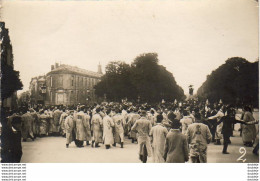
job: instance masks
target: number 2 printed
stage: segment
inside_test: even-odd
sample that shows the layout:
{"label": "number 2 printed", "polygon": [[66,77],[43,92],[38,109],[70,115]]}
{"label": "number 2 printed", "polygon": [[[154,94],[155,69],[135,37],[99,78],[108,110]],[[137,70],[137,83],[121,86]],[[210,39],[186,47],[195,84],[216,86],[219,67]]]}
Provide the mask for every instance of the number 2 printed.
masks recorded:
{"label": "number 2 printed", "polygon": [[245,162],[247,160],[242,158],[246,155],[246,149],[244,147],[240,147],[239,151],[242,155],[236,160],[239,161]]}

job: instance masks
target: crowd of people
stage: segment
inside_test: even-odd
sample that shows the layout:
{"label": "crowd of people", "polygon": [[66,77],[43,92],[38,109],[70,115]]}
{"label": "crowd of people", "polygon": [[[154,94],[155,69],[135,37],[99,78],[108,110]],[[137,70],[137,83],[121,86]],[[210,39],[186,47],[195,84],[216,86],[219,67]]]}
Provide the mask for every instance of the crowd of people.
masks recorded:
{"label": "crowd of people", "polygon": [[[118,145],[122,148],[124,148],[125,139],[130,139],[133,144],[138,143],[139,155],[140,160],[145,163],[148,157],[152,156],[154,162],[182,163],[190,161],[193,163],[207,163],[207,146],[211,141],[216,145],[223,145],[222,154],[230,154],[227,150],[228,146],[231,142],[230,137],[233,137],[234,124],[241,123],[240,127],[243,145],[251,148],[255,145],[253,153],[258,155],[259,144],[258,143],[258,132],[255,126],[259,122],[253,118],[252,109],[245,105],[242,112],[230,105],[225,105],[221,103],[212,104],[205,102],[199,102],[195,100],[189,100],[181,103],[162,103],[154,105],[145,103],[143,104],[134,104],[129,102],[115,103],[109,103],[105,102],[89,106],[85,105],[69,106],[45,106],[39,105],[33,108],[24,107],[9,113],[7,120],[6,129],[3,129],[2,136],[6,137],[6,141],[2,144],[2,162],[20,162],[22,152],[21,139],[25,142],[29,139],[33,140],[48,136],[62,136],[66,138],[64,144],[68,149],[73,141],[77,147],[90,146],[94,148],[98,148],[103,144],[107,150]],[[241,113],[241,117],[235,116]]]}

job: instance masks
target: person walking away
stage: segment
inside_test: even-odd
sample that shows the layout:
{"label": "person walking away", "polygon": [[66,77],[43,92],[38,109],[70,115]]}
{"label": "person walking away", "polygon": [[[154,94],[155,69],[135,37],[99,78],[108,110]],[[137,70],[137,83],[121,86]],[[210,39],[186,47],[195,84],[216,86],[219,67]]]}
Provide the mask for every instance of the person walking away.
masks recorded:
{"label": "person walking away", "polygon": [[131,131],[134,131],[138,133],[138,139],[137,137],[139,148],[139,156],[140,160],[144,163],[146,163],[147,159],[147,155],[149,158],[151,155],[151,147],[149,134],[152,126],[150,121],[146,118],[146,113],[143,109],[140,114],[141,116],[141,118],[137,120],[131,129]]}
{"label": "person walking away", "polygon": [[81,107],[79,112],[76,115],[76,120],[75,124],[76,128],[76,138],[77,142],[76,146],[80,148],[83,147],[84,147],[83,144],[86,139],[85,128],[83,122],[87,121],[85,119],[85,113],[83,111],[83,107]]}
{"label": "person walking away", "polygon": [[182,126],[181,125],[182,129],[182,134],[186,134],[187,129],[189,125],[193,123],[192,118],[191,118],[186,110],[184,110],[183,113],[183,117],[180,121],[180,122]]}
{"label": "person walking away", "polygon": [[167,127],[166,129],[161,123],[163,119],[163,117],[162,115],[158,115],[157,118],[157,124],[153,127],[151,129],[150,133],[152,145],[152,150],[153,162],[158,163],[164,163],[165,161],[163,155],[164,157],[164,148],[165,144],[166,136],[168,133]]}
{"label": "person walking away", "polygon": [[40,137],[42,137],[48,135],[48,131],[49,119],[48,111],[46,110],[45,109],[44,113],[41,114],[39,118],[40,122],[39,129],[39,133]]}
{"label": "person walking away", "polygon": [[66,136],[65,123],[64,125],[65,121],[65,120],[68,115],[68,111],[63,110],[62,114],[61,114],[59,123],[60,127],[60,135],[64,137]]}
{"label": "person walking away", "polygon": [[58,136],[60,131],[60,126],[59,122],[60,124],[60,118],[62,113],[63,112],[58,109],[60,108],[56,109],[53,113],[53,121],[51,125],[51,128],[53,136]]}
{"label": "person walking away", "polygon": [[87,113],[85,113],[85,118],[83,122],[84,127],[86,136],[86,144],[87,146],[90,145],[91,138],[91,134],[90,121],[90,115]]}
{"label": "person walking away", "polygon": [[114,122],[112,118],[109,115],[111,111],[111,109],[107,109],[106,112],[106,114],[104,118],[103,119],[103,138],[104,144],[107,150],[108,149],[109,149],[112,144],[114,144],[114,140],[113,133]]}
{"label": "person walking away", "polygon": [[37,123],[38,125],[38,115],[36,111],[32,108],[30,109],[30,113],[33,119],[32,124],[32,129],[34,140],[38,134]]}
{"label": "person walking away", "polygon": [[28,137],[31,138],[32,141],[34,141],[33,131],[32,130],[33,118],[28,110],[28,113],[27,110],[24,110],[24,114],[21,116],[22,122],[21,127],[21,131],[22,137],[24,142],[26,142]]}
{"label": "person walking away", "polygon": [[70,143],[73,141],[73,137],[74,123],[74,112],[75,111],[71,110],[69,111],[69,115],[66,117],[64,125],[65,126],[66,136],[66,147],[68,148]]}
{"label": "person walking away", "polygon": [[[128,122],[130,129],[131,127],[132,128],[136,121],[136,120],[140,119],[140,115],[136,112],[138,112],[138,110],[139,109],[135,108],[134,112],[131,117],[130,121]],[[132,139],[132,143],[134,143],[137,139],[137,135],[135,131],[131,131],[131,129],[130,130],[130,138]]]}
{"label": "person walking away", "polygon": [[155,110],[149,110],[151,111],[147,113],[147,119],[150,120],[150,121],[153,127],[154,126],[156,125],[156,118],[154,114],[155,114],[154,111]]}
{"label": "person walking away", "polygon": [[167,163],[184,163],[188,161],[189,159],[189,155],[187,139],[185,135],[181,133],[180,128],[179,130],[181,123],[176,119],[171,122],[171,126],[172,128],[167,135],[166,138],[164,149],[164,159],[166,162]]}
{"label": "person walking away", "polygon": [[125,121],[123,116],[121,115],[121,111],[118,109],[115,110],[116,115],[112,118],[114,122],[114,128],[115,126],[114,133],[114,145],[112,146],[116,146],[116,142],[117,143],[121,144],[121,148],[123,148],[124,138],[124,128],[125,122],[123,121]]}
{"label": "person walking away", "polygon": [[190,147],[190,155],[192,163],[207,163],[207,144],[209,144],[212,138],[212,136],[209,129],[207,125],[203,124],[200,119],[201,119],[201,115],[198,113],[196,113],[195,116],[196,122],[188,126],[187,132],[186,134],[188,143]]}
{"label": "person walking away", "polygon": [[93,133],[92,147],[93,147],[95,142],[95,147],[100,147],[99,144],[100,143],[102,142],[102,136],[103,138],[102,133],[103,133],[102,126],[103,121],[100,115],[99,116],[100,109],[98,108],[97,107],[96,112],[93,116],[91,122],[91,126]]}
{"label": "person walking away", "polygon": [[131,139],[131,131],[130,133],[131,129],[132,126],[134,126],[130,124],[130,122],[132,118],[132,117],[134,114],[132,109],[129,109],[128,111],[126,124],[127,130],[128,139]]}
{"label": "person walking away", "polygon": [[54,111],[58,108],[55,108],[51,107],[51,109],[46,110],[48,115],[48,120],[47,118],[48,122],[47,127],[47,131],[48,135],[47,133],[48,136],[53,136],[54,134],[53,135],[54,120],[53,115]]}
{"label": "person walking away", "polygon": [[124,119],[124,124],[125,122],[124,127],[124,136],[127,136],[128,135],[127,124],[126,125],[127,121],[127,117],[128,113],[126,107],[127,106],[123,106],[122,108],[122,112],[121,115],[122,115]]}

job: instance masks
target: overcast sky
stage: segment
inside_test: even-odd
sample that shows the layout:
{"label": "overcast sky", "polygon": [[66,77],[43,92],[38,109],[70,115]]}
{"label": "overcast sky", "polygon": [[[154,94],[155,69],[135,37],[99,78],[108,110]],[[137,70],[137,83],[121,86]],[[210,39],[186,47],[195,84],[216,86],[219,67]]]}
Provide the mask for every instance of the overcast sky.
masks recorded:
{"label": "overcast sky", "polygon": [[258,3],[253,0],[169,0],[138,1],[136,0],[106,1],[40,1],[36,2],[28,1],[18,1],[4,0],[2,4],[3,7],[1,11],[2,21],[6,21],[6,26],[9,30],[13,48],[15,69],[20,71],[21,79],[24,85],[24,90],[28,90],[30,81],[32,77],[48,73],[52,65],[56,62],[73,65],[89,70],[96,71],[99,61],[104,69],[109,61],[120,60],[129,63],[137,56],[142,53],[157,52],[159,56],[160,64],[166,67],[168,71],[172,72],[178,84],[188,93],[188,87],[191,83],[197,89],[206,80],[206,76],[222,64],[229,58],[237,56],[243,57],[252,62],[258,58]]}

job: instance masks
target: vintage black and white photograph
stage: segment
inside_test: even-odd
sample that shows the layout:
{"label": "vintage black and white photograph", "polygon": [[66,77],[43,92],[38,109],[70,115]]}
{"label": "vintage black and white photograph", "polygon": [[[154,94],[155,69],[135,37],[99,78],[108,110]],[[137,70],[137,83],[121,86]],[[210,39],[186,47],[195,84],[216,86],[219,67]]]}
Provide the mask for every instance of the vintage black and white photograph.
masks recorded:
{"label": "vintage black and white photograph", "polygon": [[257,0],[128,0],[105,0],[61,1],[2,0],[0,12],[1,42],[1,163],[181,163],[259,163],[259,17],[259,5]]}

